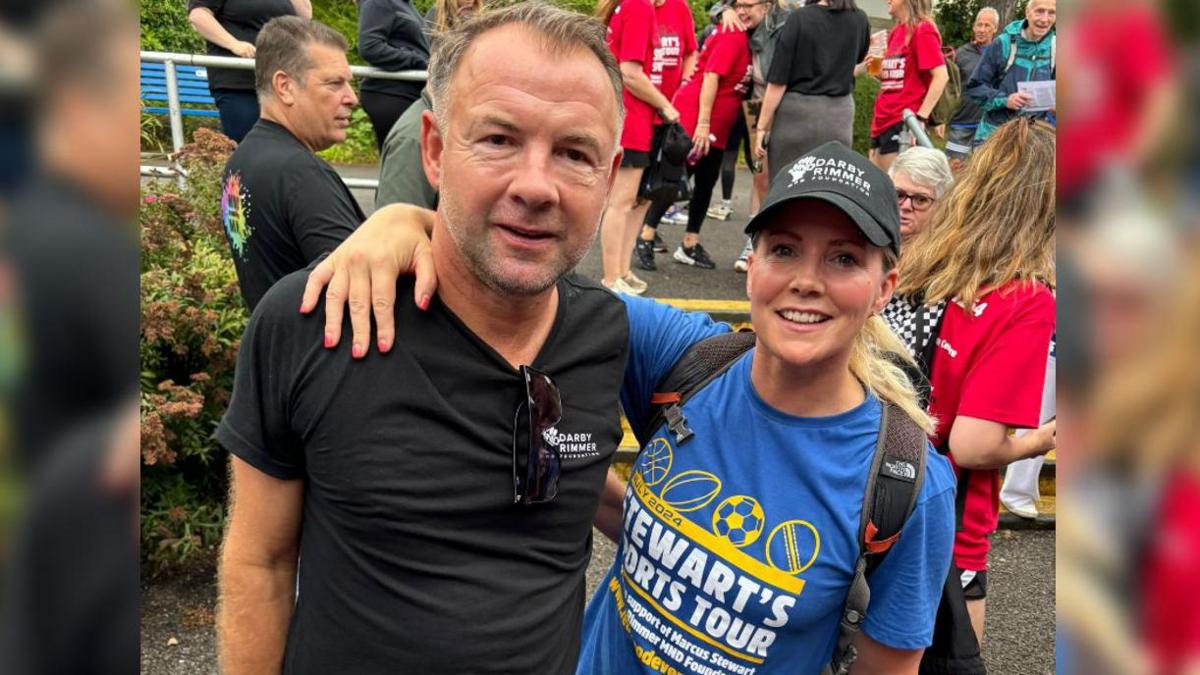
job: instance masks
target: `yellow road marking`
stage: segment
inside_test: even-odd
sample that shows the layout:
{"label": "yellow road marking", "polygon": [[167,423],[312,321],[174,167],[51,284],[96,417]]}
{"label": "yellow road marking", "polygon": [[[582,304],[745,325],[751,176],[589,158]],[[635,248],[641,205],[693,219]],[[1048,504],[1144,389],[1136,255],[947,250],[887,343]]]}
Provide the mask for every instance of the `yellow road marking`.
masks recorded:
{"label": "yellow road marking", "polygon": [[654,298],[658,302],[670,305],[686,311],[697,311],[727,313],[749,313],[751,304],[746,300],[723,300],[699,299]]}

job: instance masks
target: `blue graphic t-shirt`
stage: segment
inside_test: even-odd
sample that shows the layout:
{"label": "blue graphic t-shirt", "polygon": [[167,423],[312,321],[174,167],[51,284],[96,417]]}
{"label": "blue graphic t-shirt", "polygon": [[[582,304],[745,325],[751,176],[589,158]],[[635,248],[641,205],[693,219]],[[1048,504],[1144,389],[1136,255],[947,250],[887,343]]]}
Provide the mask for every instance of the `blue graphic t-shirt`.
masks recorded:
{"label": "blue graphic t-shirt", "polygon": [[[625,494],[622,535],[615,562],[586,610],[578,673],[664,673],[760,675],[767,673],[816,673],[829,660],[858,551],[857,532],[868,472],[877,438],[881,406],[873,395],[852,410],[830,417],[800,418],[777,411],[760,399],[750,382],[751,349],[723,375],[694,396],[683,410],[696,436],[680,448],[661,430],[644,443]],[[916,649],[929,645],[937,605],[950,560],[954,526],[954,482],[949,463],[930,448],[925,479],[916,508],[892,550],[870,579],[872,597],[864,630],[874,641],[898,649]],[[626,298],[632,347],[621,398],[634,430],[643,422],[652,390],[690,343],[729,329],[701,315],[687,314],[649,300]]]}

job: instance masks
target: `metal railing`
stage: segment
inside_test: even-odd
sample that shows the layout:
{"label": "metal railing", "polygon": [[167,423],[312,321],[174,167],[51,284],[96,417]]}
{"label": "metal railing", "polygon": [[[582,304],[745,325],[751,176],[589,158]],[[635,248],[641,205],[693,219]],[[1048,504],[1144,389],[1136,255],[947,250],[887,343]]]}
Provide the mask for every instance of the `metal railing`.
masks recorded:
{"label": "metal railing", "polygon": [[[249,58],[229,57],[150,51],[140,51],[141,62],[164,63],[168,103],[168,114],[172,143],[172,154],[177,153],[185,143],[178,81],[174,66],[185,65],[250,70],[254,69],[256,60]],[[355,65],[350,67],[352,75],[359,78],[373,78],[424,82],[427,78],[427,71],[414,70],[391,72],[372,67]],[[164,167],[141,165],[142,176],[161,177],[177,176],[182,181],[183,171],[173,163],[170,167]],[[349,178],[342,177],[348,188],[378,189],[378,180]]]}

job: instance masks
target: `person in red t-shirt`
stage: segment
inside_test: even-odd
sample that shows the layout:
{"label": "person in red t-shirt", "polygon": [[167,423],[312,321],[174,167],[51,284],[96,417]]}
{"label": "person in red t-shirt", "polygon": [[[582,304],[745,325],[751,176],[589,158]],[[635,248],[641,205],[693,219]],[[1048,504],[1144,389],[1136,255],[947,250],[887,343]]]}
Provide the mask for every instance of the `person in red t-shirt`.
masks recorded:
{"label": "person in red t-shirt", "polygon": [[[679,114],[660,86],[677,84],[691,62],[688,56],[695,52],[695,39],[689,11],[685,26],[682,12],[675,7],[681,0],[604,0],[597,6],[596,15],[608,25],[607,39],[609,47],[620,64],[624,86],[623,101],[625,117],[620,143],[623,156],[600,227],[604,286],[621,293],[640,294],[646,290],[646,284],[630,271],[630,252],[646,206],[636,204],[639,184],[644,170],[649,166],[656,119],[669,123],[679,120]],[[660,14],[666,20],[660,30],[658,20]]]}
{"label": "person in red t-shirt", "polygon": [[[678,262],[706,269],[715,269],[715,264],[699,242],[699,231],[711,202],[713,189],[720,174],[724,150],[734,123],[741,112],[741,104],[750,88],[752,80],[752,66],[748,33],[740,31],[718,31],[706,40],[700,55],[696,75],[688,79],[675,94],[673,103],[680,114],[680,121],[692,139],[692,151],[689,156],[688,173],[694,180],[686,233],[672,257]],[[670,199],[653,203],[647,212],[635,252],[640,268],[651,271],[657,269],[653,248],[657,225],[671,204]],[[763,22],[769,10],[770,0],[738,1],[734,7],[748,30],[754,30]]]}
{"label": "person in red t-shirt", "polygon": [[[1000,127],[980,148],[926,229],[913,236],[902,254],[897,295],[885,310],[885,318],[915,355],[929,355],[930,409],[939,423],[932,441],[949,455],[959,475],[959,495],[962,517],[953,552],[975,633],[982,643],[989,535],[995,530],[998,517],[999,469],[1016,460],[1042,455],[1054,447],[1055,421],[1038,427],[1047,358],[1055,323],[1054,275],[1055,189],[1054,173],[1055,137],[1050,125],[1021,118]],[[1035,429],[1020,437],[1009,433],[1014,428]],[[940,330],[930,328],[941,317]]]}
{"label": "person in red t-shirt", "polygon": [[887,0],[888,13],[898,22],[889,34],[887,47],[880,76],[880,89],[876,99],[870,134],[870,160],[885,171],[899,152],[904,109],[911,109],[922,121],[927,121],[950,78],[942,53],[942,39],[931,17],[931,0]]}

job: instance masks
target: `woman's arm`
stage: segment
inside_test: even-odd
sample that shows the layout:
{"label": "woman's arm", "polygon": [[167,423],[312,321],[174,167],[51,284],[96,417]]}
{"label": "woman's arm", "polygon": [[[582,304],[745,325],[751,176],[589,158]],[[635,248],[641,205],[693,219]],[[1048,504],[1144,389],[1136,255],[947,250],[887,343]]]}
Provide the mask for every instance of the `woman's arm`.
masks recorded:
{"label": "woman's arm", "polygon": [[783,94],[786,90],[786,85],[768,82],[763,98],[762,107],[756,125],[753,142],[753,156],[761,160],[766,154],[763,138],[766,132],[771,130],[773,123],[773,118]]}
{"label": "woman's arm", "polygon": [[607,474],[605,484],[601,492],[599,506],[593,521],[593,526],[614,543],[619,542],[621,534],[621,527],[625,487],[625,483],[615,471],[610,468]]}
{"label": "woman's arm", "polygon": [[1055,447],[1056,421],[1052,420],[1033,430],[1019,436],[1009,434],[1008,426],[992,421],[959,415],[954,421],[949,436],[949,449],[956,465],[965,469],[997,469],[1019,460],[1042,455]]}
{"label": "woman's arm", "polygon": [[941,96],[949,79],[947,67],[943,64],[932,69],[931,74],[931,79],[929,87],[925,97],[919,109],[916,114],[924,120],[928,119]]}
{"label": "woman's arm", "polygon": [[644,73],[642,62],[626,61],[620,63],[623,85],[634,97],[652,106],[666,122],[671,123],[678,120],[679,114],[674,108],[671,103]]}
{"label": "woman's arm", "polygon": [[697,122],[693,138],[693,147],[700,156],[706,155],[710,147],[711,123],[711,114],[718,90],[721,75],[714,72],[706,72],[702,83],[699,101],[699,106]]}
{"label": "woman's arm", "polygon": [[[354,344],[368,345],[370,338],[370,318],[375,316],[377,344],[382,353],[390,350],[395,336],[394,311],[396,279],[403,274],[415,274],[414,302],[425,310],[438,285],[431,253],[429,236],[435,219],[434,212],[405,204],[392,204],[376,211],[349,237],[315,267],[308,277],[300,310],[304,314],[314,310],[324,287],[326,300],[325,346],[332,347],[340,342],[344,305],[349,303]],[[366,348],[358,352],[366,355]]]}
{"label": "woman's arm", "polygon": [[[415,70],[427,68],[427,59],[423,50],[416,49],[399,41],[392,42],[392,25],[395,18],[394,12],[383,3],[365,2],[360,7],[359,34],[358,50],[361,57],[371,65],[388,71]],[[414,32],[420,32],[420,26],[413,26]]]}
{"label": "woman's arm", "polygon": [[864,633],[860,632],[854,637],[853,644],[857,651],[857,656],[850,669],[850,675],[916,675],[925,649],[909,650],[894,649],[881,644],[870,638]]}
{"label": "woman's arm", "polygon": [[228,32],[217,20],[212,11],[205,7],[196,7],[191,10],[188,15],[189,22],[197,32],[206,40],[243,58],[254,58],[256,52],[253,44],[239,40]]}

